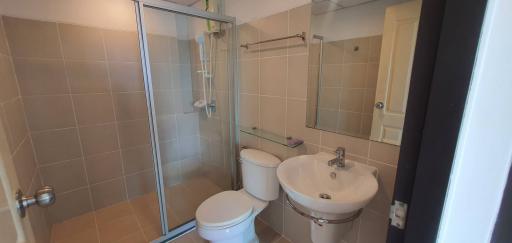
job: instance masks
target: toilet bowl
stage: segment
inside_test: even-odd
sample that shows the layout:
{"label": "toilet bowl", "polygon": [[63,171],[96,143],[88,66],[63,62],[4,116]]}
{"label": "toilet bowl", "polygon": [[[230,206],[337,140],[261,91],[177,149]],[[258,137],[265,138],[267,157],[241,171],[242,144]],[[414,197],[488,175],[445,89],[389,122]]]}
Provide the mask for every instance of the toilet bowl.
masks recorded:
{"label": "toilet bowl", "polygon": [[197,210],[196,215],[198,234],[203,238],[211,242],[218,243],[255,243],[259,242],[255,232],[254,220],[256,216],[269,204],[252,196],[242,189],[238,191],[227,191],[219,193],[211,197],[202,203]]}
{"label": "toilet bowl", "polygon": [[240,152],[242,167],[242,173],[244,188],[238,191],[227,191],[221,192],[212,196],[203,202],[198,208],[196,212],[197,231],[202,238],[214,243],[255,243],[259,242],[255,232],[255,228],[254,221],[256,217],[264,208],[268,206],[269,202],[278,198],[279,194],[279,184],[276,173],[277,167],[281,161],[277,157],[259,150],[249,149],[245,149]]}

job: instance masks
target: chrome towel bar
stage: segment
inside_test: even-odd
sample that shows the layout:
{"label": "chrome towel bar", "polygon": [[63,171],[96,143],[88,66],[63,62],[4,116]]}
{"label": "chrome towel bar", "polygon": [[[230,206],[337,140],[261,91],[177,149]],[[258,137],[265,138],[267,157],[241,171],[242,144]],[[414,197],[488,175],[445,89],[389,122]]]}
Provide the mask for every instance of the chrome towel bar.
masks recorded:
{"label": "chrome towel bar", "polygon": [[251,43],[246,43],[239,46],[247,49],[250,47],[248,46],[254,45],[266,43],[276,41],[295,38],[301,38],[303,42],[304,41],[306,40],[306,32],[301,32],[303,33],[288,36],[284,37],[277,38],[260,41]]}

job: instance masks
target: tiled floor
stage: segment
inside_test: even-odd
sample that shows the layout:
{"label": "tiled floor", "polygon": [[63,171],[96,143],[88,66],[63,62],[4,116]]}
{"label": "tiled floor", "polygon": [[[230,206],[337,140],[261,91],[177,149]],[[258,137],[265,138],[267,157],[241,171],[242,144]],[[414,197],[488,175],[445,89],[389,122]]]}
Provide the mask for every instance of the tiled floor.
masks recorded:
{"label": "tiled floor", "polygon": [[[290,243],[290,241],[280,235],[269,226],[265,223],[258,219],[256,221],[256,232],[258,236],[260,243]],[[197,234],[196,229],[179,238],[172,241],[174,243],[205,243],[208,242],[204,240]]]}
{"label": "tiled floor", "polygon": [[[52,243],[140,243],[147,242],[160,237],[160,225],[158,201],[155,192],[105,208],[76,217],[54,225],[52,229]],[[200,203],[210,196],[223,190],[208,180],[201,178],[196,178],[172,187],[166,188],[166,197],[168,220],[172,228],[193,218],[196,210]],[[288,242],[263,222],[257,219],[256,228],[261,243]],[[204,242],[194,231],[176,240],[176,242],[192,242],[196,243]]]}

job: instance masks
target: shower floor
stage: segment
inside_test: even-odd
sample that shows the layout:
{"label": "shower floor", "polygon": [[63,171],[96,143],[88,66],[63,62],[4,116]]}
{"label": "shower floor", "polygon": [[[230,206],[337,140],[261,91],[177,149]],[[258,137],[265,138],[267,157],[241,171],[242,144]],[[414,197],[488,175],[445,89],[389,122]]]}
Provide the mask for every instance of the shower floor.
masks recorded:
{"label": "shower floor", "polygon": [[[159,213],[159,207],[156,193],[153,192],[142,196],[72,218],[52,226],[52,243],[136,243],[148,242],[159,237],[161,231]],[[166,188],[166,197],[168,220],[171,228],[194,218],[196,208],[206,199],[210,196],[223,190],[206,178],[197,178]],[[263,222],[257,220],[256,225],[257,232],[261,243],[288,242]],[[173,242],[191,242],[195,243],[204,242],[194,230]]]}

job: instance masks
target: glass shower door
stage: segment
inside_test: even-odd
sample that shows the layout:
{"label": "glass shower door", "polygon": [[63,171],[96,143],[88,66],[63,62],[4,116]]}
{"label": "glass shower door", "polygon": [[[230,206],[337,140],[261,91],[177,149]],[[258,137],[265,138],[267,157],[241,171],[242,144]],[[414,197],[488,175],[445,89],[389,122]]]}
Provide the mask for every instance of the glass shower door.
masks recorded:
{"label": "glass shower door", "polygon": [[212,195],[222,191],[231,189],[233,184],[232,177],[234,166],[233,134],[234,118],[233,92],[232,37],[231,24],[160,8],[144,6],[141,11],[147,46],[146,61],[146,83],[152,108],[153,132],[155,156],[158,162],[160,180],[159,184],[161,196],[160,202],[166,206],[160,210],[166,212],[165,219],[169,231],[181,231],[184,225],[192,225],[197,207],[206,199]]}

